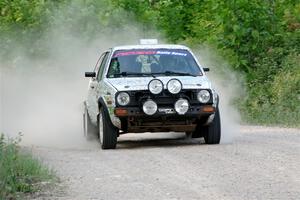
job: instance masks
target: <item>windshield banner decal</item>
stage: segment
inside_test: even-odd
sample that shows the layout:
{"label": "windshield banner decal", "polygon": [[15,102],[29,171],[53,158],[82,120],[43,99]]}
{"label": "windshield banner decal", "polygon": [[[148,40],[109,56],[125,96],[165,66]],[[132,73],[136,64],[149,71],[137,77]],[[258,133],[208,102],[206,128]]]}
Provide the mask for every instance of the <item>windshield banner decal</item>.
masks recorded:
{"label": "windshield banner decal", "polygon": [[174,50],[176,51],[167,51],[163,50],[155,51],[147,51],[141,50],[143,51],[116,51],[113,56],[114,57],[128,56],[133,55],[168,55],[183,56],[187,56],[187,53],[183,53],[181,50],[181,52]]}

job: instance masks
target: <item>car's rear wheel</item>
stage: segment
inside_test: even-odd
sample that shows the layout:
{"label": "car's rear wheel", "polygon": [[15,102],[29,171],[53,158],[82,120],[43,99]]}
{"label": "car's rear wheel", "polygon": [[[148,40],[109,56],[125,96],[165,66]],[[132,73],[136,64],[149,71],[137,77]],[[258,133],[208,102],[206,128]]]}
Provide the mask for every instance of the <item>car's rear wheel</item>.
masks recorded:
{"label": "car's rear wheel", "polygon": [[97,127],[92,124],[90,117],[88,113],[88,111],[86,107],[86,105],[84,105],[83,122],[84,135],[87,140],[92,140],[96,138],[97,136]]}
{"label": "car's rear wheel", "polygon": [[109,115],[105,111],[102,106],[102,108],[100,108],[99,120],[98,121],[99,135],[99,139],[101,146],[102,149],[114,149],[116,148],[118,133],[118,129],[113,125],[109,119]]}
{"label": "car's rear wheel", "polygon": [[221,135],[221,128],[220,115],[219,110],[217,107],[214,118],[211,124],[207,126],[203,126],[202,131],[204,138],[206,144],[218,144],[220,143]]}

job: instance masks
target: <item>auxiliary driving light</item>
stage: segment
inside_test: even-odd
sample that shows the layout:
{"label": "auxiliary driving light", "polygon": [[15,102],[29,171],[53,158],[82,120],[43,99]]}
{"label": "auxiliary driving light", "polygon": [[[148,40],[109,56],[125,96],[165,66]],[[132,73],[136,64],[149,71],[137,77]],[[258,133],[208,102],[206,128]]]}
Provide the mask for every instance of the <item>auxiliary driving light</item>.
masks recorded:
{"label": "auxiliary driving light", "polygon": [[149,91],[153,94],[157,94],[161,93],[163,89],[163,85],[162,81],[161,81],[157,79],[154,79],[150,81],[148,85],[148,87]]}
{"label": "auxiliary driving light", "polygon": [[189,105],[188,100],[184,99],[181,99],[177,100],[174,106],[175,109],[178,114],[181,115],[185,114],[188,110],[189,109]]}
{"label": "auxiliary driving light", "polygon": [[143,105],[143,109],[144,113],[148,115],[152,115],[156,113],[157,109],[157,105],[153,100],[149,99],[150,100],[145,101]]}
{"label": "auxiliary driving light", "polygon": [[182,87],[182,86],[181,82],[177,79],[171,79],[167,84],[167,88],[169,92],[173,94],[177,94],[181,91]]}

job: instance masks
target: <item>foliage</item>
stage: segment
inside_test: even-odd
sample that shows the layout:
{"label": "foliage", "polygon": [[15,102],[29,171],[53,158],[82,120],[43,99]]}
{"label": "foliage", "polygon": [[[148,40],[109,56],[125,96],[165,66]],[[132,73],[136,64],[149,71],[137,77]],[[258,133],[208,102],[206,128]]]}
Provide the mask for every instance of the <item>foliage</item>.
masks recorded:
{"label": "foliage", "polygon": [[[245,76],[248,94],[239,104],[245,120],[256,123],[286,124],[291,122],[295,125],[300,124],[300,120],[297,108],[299,108],[299,90],[293,91],[299,80],[299,64],[298,60],[300,52],[300,0],[231,0],[227,1],[219,0],[113,0],[58,0],[54,1],[48,0],[21,0],[17,1],[4,0],[0,2],[0,44],[2,48],[1,54],[6,57],[16,44],[21,44],[30,55],[47,55],[47,48],[43,45],[43,40],[47,40],[47,34],[54,27],[64,27],[69,31],[70,36],[79,37],[91,43],[92,36],[101,33],[109,34],[125,29],[129,19],[135,18],[142,24],[146,33],[150,30],[157,29],[165,35],[169,42],[180,43],[185,43],[192,47],[196,48],[200,45],[206,45],[210,46],[229,63],[232,69],[237,71]],[[287,102],[292,106],[286,110]]]}
{"label": "foliage", "polygon": [[[217,50],[219,54],[223,56],[233,69],[238,71],[246,76],[248,94],[239,104],[245,120],[255,123],[273,124],[300,125],[299,109],[300,105],[299,83],[300,79],[299,75],[300,35],[300,2],[297,0],[277,0],[271,1],[251,0],[236,0],[226,1],[218,0],[214,1],[208,0],[199,1],[195,0],[176,0],[148,1],[114,0],[120,5],[135,14],[137,19],[153,24],[165,33],[166,37],[172,42],[184,42],[195,48],[200,44],[210,45]],[[153,15],[146,20],[146,19],[150,11]],[[144,8],[149,8],[146,12]]]}
{"label": "foliage", "polygon": [[26,52],[30,56],[35,56],[39,57],[44,55],[48,55],[47,41],[54,35],[53,31],[68,31],[69,38],[73,37],[77,37],[86,42],[91,42],[90,39],[94,39],[94,35],[105,34],[109,35],[110,33],[119,31],[120,29],[124,29],[125,19],[131,18],[121,7],[116,8],[111,1],[107,0],[98,1],[94,0],[58,0],[54,1],[50,0],[19,0],[15,1],[7,0],[2,0],[0,3],[0,45],[2,48],[0,52],[0,56],[7,57],[11,52],[15,52],[17,48],[21,47],[22,52]]}
{"label": "foliage", "polygon": [[[268,123],[275,124],[282,124],[291,126],[295,125],[299,126],[300,112],[300,89],[300,54],[292,54],[285,57],[281,64],[280,68],[274,77],[267,78],[262,86],[255,88],[249,90],[249,98],[246,100],[244,109],[246,109],[248,121],[253,121],[254,123],[263,124]],[[255,83],[251,83],[254,87],[259,84],[259,82]],[[258,81],[263,82],[263,79]]]}
{"label": "foliage", "polygon": [[46,181],[51,180],[52,176],[49,170],[43,167],[39,161],[31,156],[30,154],[22,152],[18,145],[20,141],[20,137],[15,139],[6,139],[2,133],[0,136],[0,199],[12,199],[17,198],[20,194],[25,193],[30,193],[36,191],[38,188],[38,183],[42,181]]}

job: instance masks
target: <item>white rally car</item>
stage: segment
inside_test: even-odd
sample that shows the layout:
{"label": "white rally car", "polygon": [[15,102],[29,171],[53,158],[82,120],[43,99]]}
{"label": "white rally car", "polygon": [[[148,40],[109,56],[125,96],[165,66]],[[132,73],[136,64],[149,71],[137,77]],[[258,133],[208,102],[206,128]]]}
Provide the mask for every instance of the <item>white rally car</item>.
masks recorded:
{"label": "white rally car", "polygon": [[128,133],[157,132],[186,132],[187,135],[194,138],[203,137],[207,144],[219,144],[221,135],[220,116],[218,107],[219,101],[218,95],[212,87],[211,83],[204,72],[210,70],[207,68],[202,68],[190,49],[185,46],[179,45],[142,44],[131,46],[120,46],[109,49],[102,54],[97,63],[93,72],[86,72],[85,76],[90,77],[87,100],[84,103],[84,132],[87,139],[97,135],[103,149],[112,149],[116,147],[118,135]]}

